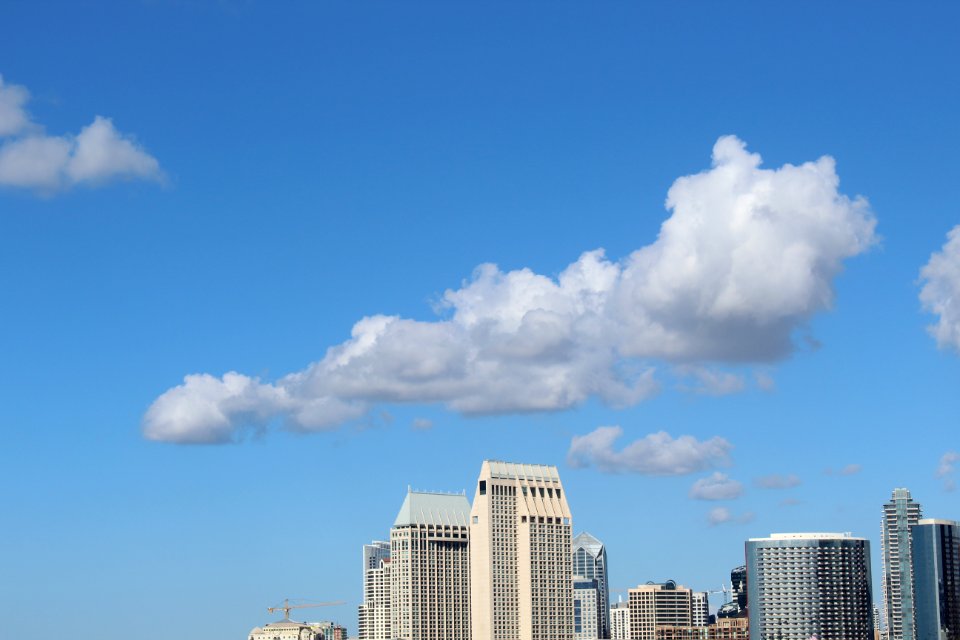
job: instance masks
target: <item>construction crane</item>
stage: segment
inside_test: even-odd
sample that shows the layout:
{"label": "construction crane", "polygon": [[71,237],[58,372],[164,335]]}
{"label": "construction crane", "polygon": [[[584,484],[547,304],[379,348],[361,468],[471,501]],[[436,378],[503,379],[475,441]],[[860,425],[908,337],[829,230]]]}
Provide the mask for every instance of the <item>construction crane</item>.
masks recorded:
{"label": "construction crane", "polygon": [[724,604],[729,603],[729,595],[732,591],[723,583],[721,583],[721,588],[718,590],[708,590],[707,593],[712,594],[722,593],[724,598]]}
{"label": "construction crane", "polygon": [[268,607],[268,612],[273,613],[280,610],[284,611],[284,620],[290,620],[289,615],[291,610],[305,608],[310,608],[330,606],[336,606],[346,604],[345,601],[339,601],[319,603],[309,603],[293,605],[289,605],[289,599],[285,599],[283,606]]}

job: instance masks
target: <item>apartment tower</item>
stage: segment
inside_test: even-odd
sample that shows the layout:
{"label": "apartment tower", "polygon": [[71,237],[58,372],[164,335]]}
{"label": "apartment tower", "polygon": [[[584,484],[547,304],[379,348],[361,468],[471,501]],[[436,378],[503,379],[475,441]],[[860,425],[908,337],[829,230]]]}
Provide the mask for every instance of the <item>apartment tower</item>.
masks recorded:
{"label": "apartment tower", "polygon": [[620,600],[610,607],[610,617],[611,633],[610,638],[613,640],[630,640],[630,628],[629,603]]}
{"label": "apartment tower", "polygon": [[599,589],[596,580],[575,576],[573,588],[573,609],[574,621],[573,636],[574,640],[596,640],[603,637],[598,634],[598,597]]}
{"label": "apartment tower", "polygon": [[573,619],[572,528],[571,515],[556,467],[495,461],[483,461],[470,516],[471,610],[473,640],[573,640]]}
{"label": "apartment tower", "polygon": [[402,638],[406,640],[470,640],[470,635],[469,504],[465,495],[409,491],[391,530],[390,591],[391,638]]}
{"label": "apartment tower", "polygon": [[375,541],[363,546],[363,601],[358,610],[358,637],[362,640],[389,640],[393,637],[391,633],[390,602],[391,581],[390,576],[390,542]]}
{"label": "apartment tower", "polygon": [[573,538],[573,574],[589,580],[595,580],[597,584],[597,614],[598,618],[596,622],[597,633],[596,638],[606,639],[610,637],[609,612],[610,607],[606,549],[603,543],[589,533],[583,532]]}
{"label": "apartment tower", "polygon": [[913,500],[909,490],[905,488],[895,488],[891,500],[883,505],[883,515],[881,544],[883,560],[883,569],[882,584],[884,603],[884,614],[888,640],[915,640],[913,629],[913,612],[914,608],[911,553],[910,527],[917,524],[922,515],[921,505]]}
{"label": "apartment tower", "polygon": [[915,640],[960,640],[960,523],[947,520],[921,519],[918,524],[911,527],[912,549],[912,562],[915,602]]}
{"label": "apartment tower", "polygon": [[868,640],[874,637],[872,605],[869,540],[839,533],[787,533],[746,541],[747,584],[749,607],[749,632],[751,640],[807,640],[814,636],[821,640]]}

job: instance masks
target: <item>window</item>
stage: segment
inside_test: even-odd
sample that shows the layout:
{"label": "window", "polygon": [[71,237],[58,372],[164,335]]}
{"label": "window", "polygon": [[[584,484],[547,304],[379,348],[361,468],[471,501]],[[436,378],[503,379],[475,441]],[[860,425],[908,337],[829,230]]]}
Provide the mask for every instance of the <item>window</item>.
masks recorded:
{"label": "window", "polygon": [[480,482],[479,480],[479,495],[486,495],[486,481],[481,480]]}

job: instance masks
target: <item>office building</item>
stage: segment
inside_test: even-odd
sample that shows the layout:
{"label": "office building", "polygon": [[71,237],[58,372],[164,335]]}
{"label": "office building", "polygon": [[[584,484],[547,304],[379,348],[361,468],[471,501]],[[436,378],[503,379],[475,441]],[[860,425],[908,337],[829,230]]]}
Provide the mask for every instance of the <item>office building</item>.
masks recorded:
{"label": "office building", "polygon": [[868,640],[873,637],[871,578],[869,540],[838,533],[788,533],[747,540],[746,545],[749,634],[753,640],[807,640],[814,636],[821,640]]}
{"label": "office building", "polygon": [[691,601],[692,613],[691,611],[692,626],[699,627],[706,627],[709,623],[709,594],[706,592],[692,592]]}
{"label": "office building", "polygon": [[588,579],[581,576],[575,576],[573,588],[573,607],[574,621],[573,636],[574,640],[596,640],[602,636],[598,635],[598,627],[599,589],[596,579]]}
{"label": "office building", "polygon": [[572,526],[571,515],[556,467],[495,461],[483,461],[470,516],[471,610],[473,640],[573,640],[573,619]]}
{"label": "office building", "polygon": [[389,640],[393,637],[391,631],[390,600],[391,579],[390,572],[390,542],[376,541],[363,546],[363,600],[358,609],[358,637],[362,640]]}
{"label": "office building", "polygon": [[881,544],[883,563],[882,585],[887,636],[889,640],[915,640],[913,630],[913,588],[911,558],[910,527],[917,524],[922,515],[921,505],[913,500],[909,490],[904,488],[898,488],[893,490],[891,500],[883,505],[883,514]]}
{"label": "office building", "polygon": [[613,640],[629,640],[630,636],[630,622],[628,602],[624,602],[621,600],[611,606],[609,616],[611,632],[610,638]]}
{"label": "office building", "polygon": [[674,581],[670,580],[662,584],[649,583],[628,590],[628,603],[630,614],[630,639],[635,640],[656,640],[656,630],[658,626],[692,627],[692,589],[677,585]]}
{"label": "office building", "polygon": [[947,520],[923,519],[911,527],[912,551],[912,568],[914,583],[915,640],[960,640],[960,523]]}
{"label": "office building", "polygon": [[598,586],[597,627],[597,638],[610,638],[609,612],[610,606],[607,561],[607,554],[604,544],[589,533],[583,532],[573,538],[573,575],[595,580]]}
{"label": "office building", "polygon": [[470,640],[469,504],[465,495],[409,491],[391,529],[390,572],[390,596],[391,638],[402,638],[406,640]]}

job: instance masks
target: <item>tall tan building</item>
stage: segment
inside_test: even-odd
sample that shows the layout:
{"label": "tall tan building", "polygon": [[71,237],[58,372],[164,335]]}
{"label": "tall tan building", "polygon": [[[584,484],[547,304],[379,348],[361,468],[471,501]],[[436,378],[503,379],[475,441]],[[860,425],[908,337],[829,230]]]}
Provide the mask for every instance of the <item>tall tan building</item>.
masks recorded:
{"label": "tall tan building", "polygon": [[471,610],[473,640],[572,640],[573,636],[572,520],[557,468],[550,466],[483,461],[470,516]]}
{"label": "tall tan building", "polygon": [[677,627],[692,627],[692,590],[678,585],[671,580],[661,584],[648,583],[629,590],[628,600],[630,623],[630,640],[656,640],[658,627],[664,626]]}
{"label": "tall tan building", "polygon": [[465,495],[409,491],[391,530],[391,544],[389,570],[391,585],[389,602],[391,622],[391,637],[407,640],[470,640],[470,565],[468,517],[470,506]]}

